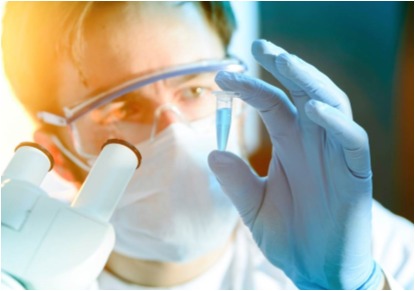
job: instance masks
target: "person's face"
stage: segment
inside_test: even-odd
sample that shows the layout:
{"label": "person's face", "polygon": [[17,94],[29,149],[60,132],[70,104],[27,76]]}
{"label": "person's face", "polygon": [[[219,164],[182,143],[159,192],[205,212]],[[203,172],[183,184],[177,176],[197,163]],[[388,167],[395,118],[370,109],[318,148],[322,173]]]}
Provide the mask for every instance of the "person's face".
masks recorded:
{"label": "person's face", "polygon": [[[79,103],[95,93],[109,89],[133,78],[165,68],[209,59],[222,59],[225,55],[225,49],[217,33],[207,22],[200,7],[191,2],[177,5],[171,2],[143,2],[139,3],[117,4],[111,3],[97,6],[87,20],[84,27],[84,50],[81,54],[79,66],[86,78],[86,83],[82,81],[78,70],[69,58],[62,61],[60,69],[58,99],[61,107]],[[161,81],[140,89],[142,94],[156,106],[174,100],[178,90],[186,90],[191,93],[198,87],[214,86],[214,75],[205,74],[194,78],[185,78],[178,82]],[[177,120],[177,115],[167,111],[164,115],[162,122],[157,128],[158,132]],[[87,139],[97,135],[93,127],[83,126],[79,131],[82,139]],[[66,146],[75,152],[68,130],[63,130],[60,134]]]}

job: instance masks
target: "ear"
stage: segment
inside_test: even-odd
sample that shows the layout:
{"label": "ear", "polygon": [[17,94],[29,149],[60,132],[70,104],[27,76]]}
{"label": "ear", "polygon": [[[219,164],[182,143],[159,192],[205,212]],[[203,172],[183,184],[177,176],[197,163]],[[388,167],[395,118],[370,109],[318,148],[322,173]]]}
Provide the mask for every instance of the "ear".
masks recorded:
{"label": "ear", "polygon": [[78,183],[75,178],[71,171],[69,166],[68,166],[65,158],[59,149],[52,140],[51,135],[39,129],[34,132],[33,137],[35,142],[41,145],[47,149],[54,158],[54,165],[53,170],[60,176],[67,181],[73,183],[77,184]]}

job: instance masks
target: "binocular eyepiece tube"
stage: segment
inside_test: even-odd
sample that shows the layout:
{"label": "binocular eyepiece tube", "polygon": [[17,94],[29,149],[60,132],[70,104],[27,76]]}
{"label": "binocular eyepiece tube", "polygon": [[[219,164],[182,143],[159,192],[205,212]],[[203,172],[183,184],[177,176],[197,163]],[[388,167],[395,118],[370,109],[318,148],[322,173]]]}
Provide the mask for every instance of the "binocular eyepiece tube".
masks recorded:
{"label": "binocular eyepiece tube", "polygon": [[[101,152],[84,183],[70,206],[84,212],[99,220],[108,222],[128,184],[134,172],[141,165],[141,154],[134,146],[125,141],[117,139],[109,139],[103,146]],[[3,178],[28,182],[39,187],[48,172],[53,168],[54,162],[52,155],[43,147],[35,143],[29,142],[25,142],[20,144],[15,150],[15,154],[3,174]]]}
{"label": "binocular eyepiece tube", "polygon": [[54,162],[52,155],[43,147],[33,142],[23,142],[18,145],[15,150],[15,154],[6,168],[3,173],[3,177],[7,178],[29,182],[39,187],[48,172],[53,168]]}
{"label": "binocular eyepiece tube", "polygon": [[112,215],[134,172],[141,165],[141,155],[137,149],[129,143],[122,140],[114,139],[109,139],[103,146],[100,154],[84,183],[71,205],[72,207],[87,211],[91,215],[98,219],[107,222]]}

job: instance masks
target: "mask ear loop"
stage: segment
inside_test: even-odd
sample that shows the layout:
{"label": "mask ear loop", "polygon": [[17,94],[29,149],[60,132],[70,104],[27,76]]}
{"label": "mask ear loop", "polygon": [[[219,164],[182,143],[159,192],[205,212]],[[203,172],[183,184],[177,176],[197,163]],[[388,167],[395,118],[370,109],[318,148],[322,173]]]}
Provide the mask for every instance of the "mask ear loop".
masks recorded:
{"label": "mask ear loop", "polygon": [[[80,156],[89,160],[93,160],[97,158],[97,156],[90,155],[84,152],[80,141],[81,139],[79,135],[79,133],[75,123],[70,123],[69,126],[73,139],[74,145],[76,151]],[[64,108],[64,112],[67,118],[71,116],[72,116],[72,112],[69,108],[65,107]],[[89,165],[92,166],[92,164]]]}
{"label": "mask ear loop", "polygon": [[187,120],[181,111],[174,105],[169,103],[166,103],[161,105],[155,110],[154,121],[151,132],[150,141],[152,143],[155,139],[156,132],[160,117],[161,113],[164,111],[169,110],[173,112],[179,117],[181,121],[190,127],[191,127],[191,125]]}
{"label": "mask ear loop", "polygon": [[87,165],[67,149],[55,135],[51,135],[52,140],[54,143],[64,155],[68,158],[78,166],[85,171],[88,172],[91,170],[91,167]]}

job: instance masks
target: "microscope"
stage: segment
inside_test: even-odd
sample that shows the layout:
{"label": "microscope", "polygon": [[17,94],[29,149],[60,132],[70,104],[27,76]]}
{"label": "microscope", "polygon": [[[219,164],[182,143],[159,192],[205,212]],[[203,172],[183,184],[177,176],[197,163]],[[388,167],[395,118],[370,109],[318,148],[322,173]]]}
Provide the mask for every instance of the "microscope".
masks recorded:
{"label": "microscope", "polygon": [[71,205],[48,196],[40,187],[46,175],[53,167],[54,162],[50,153],[44,148],[36,143],[26,142],[22,143],[16,148],[14,156],[6,168],[1,178],[1,265],[2,289],[23,289],[62,290],[86,289],[98,276],[104,267],[115,243],[115,232],[109,221],[135,170],[140,166],[141,156],[138,150],[127,142],[116,139],[110,139],[103,146],[99,156],[85,181]]}

